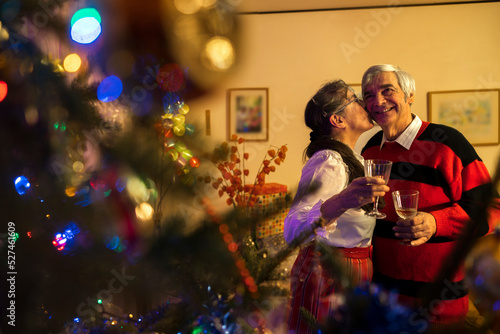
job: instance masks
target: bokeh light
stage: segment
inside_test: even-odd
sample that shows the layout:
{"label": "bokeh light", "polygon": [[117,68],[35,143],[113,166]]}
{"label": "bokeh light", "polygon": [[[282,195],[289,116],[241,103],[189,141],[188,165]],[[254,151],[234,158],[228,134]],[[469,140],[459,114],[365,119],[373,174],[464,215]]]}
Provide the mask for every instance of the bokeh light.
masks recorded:
{"label": "bokeh light", "polygon": [[79,227],[73,222],[71,222],[65,227],[63,232],[57,232],[54,237],[52,244],[56,247],[58,251],[61,251],[67,247],[72,245],[75,237],[80,231]]}
{"label": "bokeh light", "polygon": [[172,29],[176,36],[182,40],[187,41],[196,41],[199,35],[200,35],[201,27],[200,21],[194,17],[190,16],[181,16],[175,20],[174,24]]}
{"label": "bokeh light", "polygon": [[72,186],[70,186],[68,185],[65,190],[65,192],[68,197],[72,197],[76,195],[76,189],[77,191],[76,187]]}
{"label": "bokeh light", "polygon": [[185,87],[185,77],[183,69],[177,64],[167,64],[162,66],[159,70],[157,74],[157,81],[161,89],[170,92],[177,92],[181,90]]}
{"label": "bokeh light", "polygon": [[2,5],[0,9],[0,21],[3,20],[7,22],[11,21],[11,20],[15,19],[19,12],[21,7],[21,1],[5,1]]}
{"label": "bokeh light", "polygon": [[229,251],[234,253],[235,252],[238,250],[238,246],[235,242],[231,242],[228,246]]}
{"label": "bokeh light", "polygon": [[[19,66],[19,72],[22,76],[26,76],[30,75],[33,71],[34,68],[33,63],[30,59],[25,59],[27,60],[22,61],[20,65]],[[57,65],[56,66],[57,68]]]}
{"label": "bokeh light", "polygon": [[15,184],[15,188],[17,192],[19,195],[23,195],[28,191],[31,186],[30,182],[28,180],[25,176],[20,176],[18,177],[17,177],[14,183]]}
{"label": "bokeh light", "polygon": [[77,23],[80,19],[87,18],[87,17],[94,18],[100,25],[101,21],[101,17],[98,11],[94,8],[88,7],[90,8],[84,8],[77,11],[72,17],[71,22],[71,26],[72,26]]}
{"label": "bokeh light", "polygon": [[52,242],[53,244],[57,249],[59,251],[63,250],[65,247],[67,242],[67,238],[60,233],[57,233],[54,238],[53,242]]}
{"label": "bokeh light", "polygon": [[79,173],[83,173],[85,168],[84,164],[80,161],[75,161],[72,166],[74,172]]}
{"label": "bokeh light", "polygon": [[39,114],[38,110],[34,105],[27,107],[25,111],[25,119],[27,124],[31,126],[35,125],[38,122],[39,118]]}
{"label": "bokeh light", "polygon": [[118,98],[121,94],[123,89],[123,85],[121,80],[116,76],[112,75],[102,80],[97,90],[97,96],[100,101],[105,102],[109,102],[113,101]]}
{"label": "bokeh light", "polygon": [[197,12],[202,8],[203,4],[203,0],[174,0],[174,5],[178,11],[184,14],[193,14]]}
{"label": "bokeh light", "polygon": [[101,18],[98,12],[95,8],[85,8],[76,12],[73,16],[71,20],[71,38],[76,42],[82,44],[89,44],[96,40],[100,35],[102,30],[101,25]]}
{"label": "bokeh light", "polygon": [[233,46],[230,40],[223,37],[217,36],[210,39],[205,45],[203,53],[205,66],[210,69],[223,71],[228,69],[234,64],[235,54]]}
{"label": "bokeh light", "polygon": [[145,202],[144,202],[135,207],[135,211],[137,218],[143,221],[145,221],[150,220],[153,216],[154,211],[152,207],[149,203]]}
{"label": "bokeh light", "polygon": [[65,122],[61,121],[62,122],[56,121],[58,122],[55,122],[53,127],[55,128],[53,129],[63,132],[66,130],[66,126]]}
{"label": "bokeh light", "polygon": [[127,181],[126,188],[128,193],[130,197],[136,201],[136,203],[139,203],[147,201],[149,199],[150,193],[147,188],[143,181],[137,177],[130,177]]}
{"label": "bokeh light", "polygon": [[208,8],[212,7],[213,6],[214,6],[217,1],[218,0],[203,0],[203,7]]}
{"label": "bokeh light", "polygon": [[120,243],[120,239],[119,237],[115,235],[106,243],[106,247],[109,249],[113,250],[117,248],[118,247]]}
{"label": "bokeh light", "polygon": [[81,66],[82,62],[80,56],[74,53],[69,55],[65,58],[63,63],[64,69],[68,72],[72,73],[78,71]]}
{"label": "bokeh light", "polygon": [[8,86],[6,82],[2,81],[0,81],[0,102],[4,100],[7,94],[8,90]]}

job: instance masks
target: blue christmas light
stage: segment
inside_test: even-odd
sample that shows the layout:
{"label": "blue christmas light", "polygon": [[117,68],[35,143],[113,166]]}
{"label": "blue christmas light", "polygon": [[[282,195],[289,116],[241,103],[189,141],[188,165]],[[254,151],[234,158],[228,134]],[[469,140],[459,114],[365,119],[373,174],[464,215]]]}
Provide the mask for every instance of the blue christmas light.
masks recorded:
{"label": "blue christmas light", "polygon": [[112,75],[104,79],[100,84],[97,90],[97,96],[100,101],[105,102],[110,102],[118,98],[121,94],[123,89],[123,85],[121,80],[116,76]]}
{"label": "blue christmas light", "polygon": [[118,236],[114,236],[106,245],[107,248],[113,250],[114,250],[119,246],[120,242],[120,238]]}
{"label": "blue christmas light", "polygon": [[482,275],[478,275],[475,279],[475,285],[478,286],[483,285],[485,281],[484,277]]}
{"label": "blue christmas light", "polygon": [[71,38],[76,42],[82,44],[89,44],[96,40],[100,35],[102,30],[101,25],[101,18],[97,10],[93,8],[85,8],[76,12],[73,16],[71,20]]}
{"label": "blue christmas light", "polygon": [[19,195],[24,195],[29,189],[31,185],[27,178],[24,176],[20,176],[16,178],[14,184],[15,184],[15,188]]}
{"label": "blue christmas light", "polygon": [[80,230],[77,225],[73,222],[71,222],[64,228],[64,232],[60,232],[56,233],[53,242],[52,240],[53,245],[57,248],[58,251],[61,251],[67,247],[65,246],[70,246],[72,240],[75,236],[77,234],[81,231]]}
{"label": "blue christmas light", "polygon": [[116,189],[120,192],[121,192],[125,189],[127,180],[125,177],[121,177],[119,178],[118,178],[115,184]]}

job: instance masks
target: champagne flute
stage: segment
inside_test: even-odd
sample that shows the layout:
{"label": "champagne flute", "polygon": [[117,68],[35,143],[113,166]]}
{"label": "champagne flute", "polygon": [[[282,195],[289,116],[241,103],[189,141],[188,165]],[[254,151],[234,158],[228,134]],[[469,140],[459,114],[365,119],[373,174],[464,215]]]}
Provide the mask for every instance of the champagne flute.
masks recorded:
{"label": "champagne flute", "polygon": [[[369,159],[364,161],[364,166],[365,176],[379,177],[381,178],[387,183],[389,179],[392,166],[392,162],[387,160],[374,159],[372,160]],[[385,218],[387,216],[378,210],[378,202],[379,198],[377,195],[374,205],[373,210],[367,213],[368,216],[375,217],[379,219]]]}
{"label": "champagne flute", "polygon": [[[419,192],[416,190],[400,190],[392,192],[393,201],[396,213],[401,219],[405,220],[410,219],[416,216],[418,207]],[[400,242],[406,245],[410,244],[411,240],[409,239],[404,239]]]}

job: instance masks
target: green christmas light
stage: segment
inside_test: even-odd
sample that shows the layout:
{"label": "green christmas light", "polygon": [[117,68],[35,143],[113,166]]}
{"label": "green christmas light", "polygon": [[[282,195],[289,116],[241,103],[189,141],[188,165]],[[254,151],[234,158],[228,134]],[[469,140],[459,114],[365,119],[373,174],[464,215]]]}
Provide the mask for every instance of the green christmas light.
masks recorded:
{"label": "green christmas light", "polygon": [[100,25],[101,21],[101,17],[98,11],[94,8],[85,8],[77,11],[73,16],[71,20],[71,26],[72,26],[79,20],[83,18],[94,18]]}

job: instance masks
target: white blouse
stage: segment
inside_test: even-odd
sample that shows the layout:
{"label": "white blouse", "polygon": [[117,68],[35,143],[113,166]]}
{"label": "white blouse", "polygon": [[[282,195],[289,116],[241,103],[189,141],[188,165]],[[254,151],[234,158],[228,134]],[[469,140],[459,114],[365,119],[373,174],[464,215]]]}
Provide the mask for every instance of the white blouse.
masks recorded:
{"label": "white blouse", "polygon": [[[290,244],[304,229],[318,220],[321,216],[320,208],[324,201],[342,191],[348,185],[348,169],[338,152],[330,150],[323,150],[315,153],[306,163],[302,170],[302,174],[294,201],[284,222],[284,239]],[[320,228],[316,229],[317,238],[333,246],[346,248],[359,247],[367,247],[371,245],[372,236],[375,225],[376,219],[365,215],[365,211],[360,208],[349,209],[336,221],[336,228],[334,223],[326,228]],[[355,156],[363,164],[363,157],[354,152]]]}

